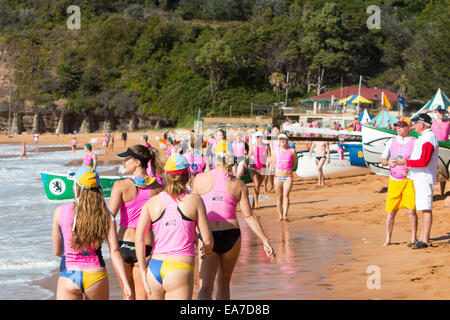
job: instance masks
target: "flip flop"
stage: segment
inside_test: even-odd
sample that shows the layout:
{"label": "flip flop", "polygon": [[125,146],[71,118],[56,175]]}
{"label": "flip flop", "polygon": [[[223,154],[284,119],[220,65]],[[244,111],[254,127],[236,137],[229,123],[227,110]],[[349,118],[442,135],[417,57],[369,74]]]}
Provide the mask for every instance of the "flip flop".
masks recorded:
{"label": "flip flop", "polygon": [[419,241],[414,247],[413,249],[420,249],[427,248],[429,245],[421,241]]}
{"label": "flip flop", "polygon": [[420,242],[416,240],[415,242],[411,243],[411,242],[407,244],[407,247],[414,247]]}

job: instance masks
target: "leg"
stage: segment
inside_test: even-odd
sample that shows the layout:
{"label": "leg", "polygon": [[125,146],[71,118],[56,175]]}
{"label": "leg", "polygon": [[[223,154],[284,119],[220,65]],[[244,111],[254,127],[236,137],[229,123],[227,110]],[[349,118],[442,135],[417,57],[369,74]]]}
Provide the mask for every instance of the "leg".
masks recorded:
{"label": "leg", "polygon": [[140,271],[139,264],[138,263],[134,263],[132,267],[132,281],[134,281],[129,283],[131,284],[134,282],[134,286],[135,300],[148,300],[148,298],[143,285]]}
{"label": "leg", "polygon": [[220,261],[220,256],[216,253],[212,251],[212,254],[202,259],[199,258],[199,285],[200,289],[198,295],[198,300],[212,300],[212,296],[214,288],[214,283],[217,273]]}
{"label": "leg", "polygon": [[395,218],[397,212],[395,211],[393,212],[389,212],[387,213],[386,226],[386,239],[384,244],[382,245],[385,246],[389,246],[391,243],[391,237],[393,229]]}
{"label": "leg", "polygon": [[325,162],[326,159],[324,158],[322,158],[318,161],[316,161],[318,169],[318,180],[319,180],[318,184],[323,187],[324,185],[324,181],[323,166]]}
{"label": "leg", "polygon": [[417,221],[418,221],[416,212],[415,211],[415,210],[408,209],[409,219],[411,230],[411,241],[409,242],[414,243],[417,239]]}
{"label": "leg", "polygon": [[147,271],[147,283],[151,291],[150,300],[164,300],[166,292],[162,285],[157,281],[153,275],[152,271],[149,268]]}
{"label": "leg", "polygon": [[220,256],[220,263],[219,272],[217,280],[217,285],[216,300],[230,300],[230,283],[232,274],[238,258],[240,253],[241,243],[241,238],[240,236],[231,250],[225,253]]}
{"label": "leg", "polygon": [[280,221],[283,219],[283,182],[282,182],[277,178],[275,178],[274,181],[276,196],[276,202],[279,219],[277,220]]}
{"label": "leg", "polygon": [[236,174],[237,177],[240,178],[244,175],[245,165],[245,161],[241,161],[238,165],[237,167]]}
{"label": "leg", "polygon": [[289,220],[287,217],[287,215],[290,203],[289,195],[292,187],[293,181],[293,179],[294,178],[290,177],[284,182],[283,183],[283,220]]}
{"label": "leg", "polygon": [[440,183],[441,195],[443,196],[445,195],[445,191],[446,181],[440,181]]}
{"label": "leg", "polygon": [[421,241],[429,245],[429,239],[431,230],[432,220],[432,211],[430,210],[424,210],[422,211],[423,215],[422,230]]}

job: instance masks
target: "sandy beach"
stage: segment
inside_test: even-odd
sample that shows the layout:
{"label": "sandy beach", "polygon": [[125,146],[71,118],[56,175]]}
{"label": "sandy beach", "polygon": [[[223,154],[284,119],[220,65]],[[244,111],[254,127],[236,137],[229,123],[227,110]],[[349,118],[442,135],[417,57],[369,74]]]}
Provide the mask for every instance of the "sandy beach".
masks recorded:
{"label": "sandy beach", "polygon": [[[318,186],[315,179],[302,179],[294,174],[294,185],[291,193],[290,222],[276,222],[275,194],[262,192],[262,196],[267,195],[270,200],[261,204],[261,208],[254,211],[260,218],[263,225],[288,224],[291,229],[301,228],[335,235],[347,239],[350,243],[352,261],[317,267],[325,276],[326,286],[307,297],[309,299],[425,299],[450,299],[450,288],[444,285],[450,271],[450,235],[449,208],[444,207],[444,197],[440,196],[439,184],[435,184],[435,194],[433,208],[433,224],[431,232],[432,247],[416,250],[407,247],[410,235],[407,211],[402,210],[397,214],[392,238],[393,244],[388,247],[383,247],[385,236],[385,202],[388,178],[375,175],[368,169],[359,172],[355,176],[327,177],[324,189]],[[93,146],[100,163],[120,163],[113,154],[100,154],[102,133],[77,135],[78,145],[78,152],[82,153],[82,146],[94,138],[98,138],[99,144]],[[50,134],[41,134],[38,145],[43,148],[47,145],[66,145],[70,149],[72,135],[58,136]],[[121,299],[121,293],[111,265],[108,260],[107,267],[110,278],[110,299]],[[18,145],[24,141],[30,145],[35,145],[31,134],[23,134],[12,138],[0,135],[0,143],[14,143]],[[56,288],[57,272],[53,277],[32,283],[55,292]],[[128,136],[127,146],[137,143],[143,132],[130,132]],[[115,132],[115,154],[125,149],[120,138],[120,132]],[[161,131],[147,131],[150,144],[156,144],[155,137],[163,135]],[[373,269],[379,271],[379,286],[371,285],[374,273]],[[291,299],[287,297],[273,296],[269,289],[265,299]],[[266,230],[270,240],[276,236],[271,230]],[[420,233],[422,218],[419,213],[418,233]],[[446,194],[450,193],[447,185]],[[253,184],[248,184],[250,190]]]}

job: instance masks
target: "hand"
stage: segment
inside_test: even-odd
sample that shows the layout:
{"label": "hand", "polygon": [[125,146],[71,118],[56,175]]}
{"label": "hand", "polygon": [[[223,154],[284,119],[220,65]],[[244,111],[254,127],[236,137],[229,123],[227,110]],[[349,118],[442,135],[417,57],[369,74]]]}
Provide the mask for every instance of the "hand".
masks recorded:
{"label": "hand", "polygon": [[332,159],[328,158],[327,163],[330,164],[330,160]]}
{"label": "hand", "polygon": [[398,164],[399,160],[390,158],[388,161],[388,165],[391,167],[394,167],[399,164],[399,162]]}
{"label": "hand", "polygon": [[146,271],[142,271],[141,274],[141,276],[145,292],[146,292],[148,298],[150,298],[151,294],[151,292],[147,282],[147,276]]}
{"label": "hand", "polygon": [[203,248],[205,247],[200,247],[200,257],[202,260],[208,258],[206,257],[212,253],[206,253],[205,249]]}
{"label": "hand", "polygon": [[126,300],[134,300],[134,295],[131,289],[131,288],[127,282],[124,286],[123,291],[125,299]]}
{"label": "hand", "polygon": [[407,169],[403,171],[402,175],[405,177],[407,177],[409,169]]}
{"label": "hand", "polygon": [[268,241],[264,241],[266,242],[263,242],[263,245],[266,255],[271,263],[276,263],[276,255],[274,250]]}

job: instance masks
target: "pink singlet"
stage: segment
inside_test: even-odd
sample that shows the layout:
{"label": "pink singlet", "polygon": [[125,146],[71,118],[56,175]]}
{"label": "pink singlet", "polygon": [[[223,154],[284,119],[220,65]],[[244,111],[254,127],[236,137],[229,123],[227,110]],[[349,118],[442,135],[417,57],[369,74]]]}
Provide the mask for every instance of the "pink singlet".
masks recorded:
{"label": "pink singlet", "polygon": [[122,203],[120,210],[120,225],[129,228],[136,229],[138,219],[140,215],[142,208],[146,202],[150,199],[151,189],[150,185],[149,187],[143,188],[137,187],[137,193],[136,197],[132,200],[127,202]]}
{"label": "pink singlet", "polygon": [[194,244],[195,240],[197,222],[196,220],[192,220],[184,216],[178,206],[178,201],[174,200],[167,192],[164,191],[159,194],[162,196],[165,206],[165,208],[160,218],[152,223],[152,230],[154,234],[154,241],[152,250],[152,254],[182,255],[183,256],[195,256],[195,248]]}
{"label": "pink singlet", "polygon": [[253,162],[252,167],[258,170],[259,170],[266,167],[267,149],[267,147],[265,146],[259,146],[257,144],[253,152]]}
{"label": "pink singlet", "polygon": [[91,165],[93,158],[94,153],[92,152],[90,153],[86,153],[84,157],[84,160],[83,165],[90,166],[91,166]]}
{"label": "pink singlet", "polygon": [[102,256],[101,247],[97,248],[97,249],[92,246],[90,248],[82,249],[74,249],[71,247],[72,237],[72,226],[74,218],[74,203],[71,203],[60,206],[59,226],[61,235],[63,239],[64,248],[60,266],[60,270],[73,270],[82,268],[105,267],[105,263]]}
{"label": "pink singlet", "polygon": [[238,158],[241,157],[243,157],[245,154],[245,143],[244,141],[240,141],[238,142],[235,140],[232,145],[234,156]]}
{"label": "pink singlet", "polygon": [[280,170],[292,170],[293,166],[293,157],[290,148],[284,151],[281,151],[284,149],[280,148],[276,159],[276,168]]}
{"label": "pink singlet", "polygon": [[449,141],[448,138],[449,133],[450,135],[450,121],[438,122],[438,120],[434,120],[431,127],[433,132],[437,137],[438,141],[445,141],[445,142]]}
{"label": "pink singlet", "polygon": [[227,183],[230,179],[230,176],[219,170],[215,169],[210,172],[213,174],[214,182],[214,186],[208,193],[201,195],[201,197],[205,205],[209,222],[210,221],[225,221],[236,220],[236,208],[238,201],[237,199],[226,191],[226,187]]}
{"label": "pink singlet", "polygon": [[[409,141],[403,144],[401,144],[397,141],[397,137],[393,137],[391,145],[389,151],[390,156],[398,158],[409,158],[413,150],[416,138],[411,137]],[[396,179],[401,180],[407,178],[402,173],[407,170],[407,165],[398,165],[390,168],[391,176]]]}

